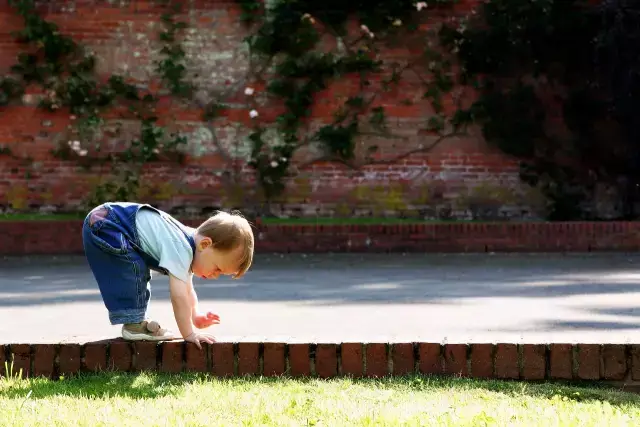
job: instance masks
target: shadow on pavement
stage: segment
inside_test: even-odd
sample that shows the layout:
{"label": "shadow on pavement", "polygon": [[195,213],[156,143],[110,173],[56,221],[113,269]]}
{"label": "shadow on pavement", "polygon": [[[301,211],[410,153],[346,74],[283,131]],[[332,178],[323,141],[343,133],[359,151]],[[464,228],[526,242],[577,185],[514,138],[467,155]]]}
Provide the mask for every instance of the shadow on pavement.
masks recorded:
{"label": "shadow on pavement", "polygon": [[[501,298],[525,298],[545,300],[575,296],[592,297],[596,304],[601,296],[640,293],[640,256],[633,254],[586,254],[582,255],[542,254],[502,254],[493,256],[486,254],[382,254],[360,255],[355,254],[309,255],[293,254],[289,255],[260,255],[249,273],[239,281],[224,277],[216,281],[194,280],[199,299],[223,302],[261,302],[311,304],[317,307],[366,304],[455,304],[474,299]],[[72,303],[101,302],[99,291],[90,270],[81,256],[56,261],[41,258],[24,261],[0,261],[0,307],[17,307]],[[596,321],[581,320],[538,325],[545,330],[560,328],[583,330],[618,330],[640,326],[640,322],[626,323],[620,319],[603,319]],[[625,317],[632,321],[640,316],[640,307],[606,307],[602,307],[585,309],[589,314]],[[167,277],[161,276],[151,281],[152,300],[169,301]]]}
{"label": "shadow on pavement", "polygon": [[[382,256],[291,256],[283,258],[276,256],[258,261],[244,278],[237,280],[224,277],[216,281],[194,280],[199,298],[220,301],[277,302],[302,301],[333,305],[365,303],[429,303],[468,298],[489,298],[512,297],[544,298],[640,292],[640,269],[635,268],[635,258],[628,256],[579,256],[502,255],[498,256],[478,255],[417,255],[405,256],[393,254]],[[74,262],[28,265],[0,263],[0,307],[83,302],[102,302],[93,276],[81,257]],[[168,281],[165,276],[158,276],[151,281],[152,299],[169,300]],[[629,307],[619,314],[612,308],[600,314],[639,316],[640,310]]]}

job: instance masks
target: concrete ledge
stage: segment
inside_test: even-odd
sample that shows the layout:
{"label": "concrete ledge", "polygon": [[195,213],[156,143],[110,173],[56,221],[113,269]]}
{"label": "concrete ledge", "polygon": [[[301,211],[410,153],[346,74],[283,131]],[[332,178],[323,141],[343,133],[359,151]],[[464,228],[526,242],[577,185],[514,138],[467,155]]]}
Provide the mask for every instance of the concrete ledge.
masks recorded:
{"label": "concrete ledge", "polygon": [[[449,223],[400,224],[388,225],[286,225],[258,224],[255,231],[257,252],[293,253],[298,252],[318,253],[325,252],[565,252],[632,251],[640,250],[640,222],[523,222],[477,223],[453,222]],[[0,221],[0,255],[26,255],[45,254],[49,255],[82,254],[81,228],[82,220],[39,220],[35,221]],[[183,222],[194,227],[202,221],[190,219]]]}
{"label": "concrete ledge", "polygon": [[54,379],[83,372],[118,371],[122,372],[151,371],[171,373],[188,372],[209,373],[218,377],[227,377],[251,375],[331,378],[340,376],[369,377],[400,376],[410,374],[423,374],[506,380],[540,381],[545,380],[587,380],[627,386],[638,386],[640,379],[640,344],[514,344],[510,343],[486,344],[444,344],[424,342],[389,343],[352,342],[346,343],[224,342],[219,342],[212,345],[203,344],[203,351],[198,350],[194,344],[182,341],[156,342],[128,342],[120,339],[85,343],[43,344],[7,344],[0,347],[0,375],[4,375],[4,361],[13,362],[13,373],[22,369],[24,377],[45,377]]}

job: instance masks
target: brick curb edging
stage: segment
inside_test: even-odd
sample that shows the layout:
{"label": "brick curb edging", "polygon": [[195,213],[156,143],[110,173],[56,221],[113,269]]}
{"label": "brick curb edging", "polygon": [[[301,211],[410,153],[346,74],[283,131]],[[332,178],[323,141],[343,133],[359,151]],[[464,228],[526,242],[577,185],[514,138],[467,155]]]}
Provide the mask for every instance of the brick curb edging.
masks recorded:
{"label": "brick curb edging", "polygon": [[220,377],[229,377],[250,375],[332,378],[342,376],[367,377],[400,376],[410,374],[427,374],[488,379],[541,381],[539,380],[590,380],[630,385],[640,380],[640,344],[516,344],[508,343],[486,344],[444,344],[423,342],[415,343],[364,343],[356,342],[338,343],[220,342],[209,345],[203,344],[202,352],[194,344],[182,341],[156,342],[128,342],[120,339],[79,344],[7,344],[0,347],[0,375],[5,375],[5,361],[13,361],[13,373],[23,370],[23,376],[57,378],[82,372],[116,371],[125,372],[153,371],[166,373],[201,372]]}
{"label": "brick curb edging", "polygon": [[[299,252],[529,252],[563,252],[640,251],[640,222],[549,222],[439,223],[380,225],[284,225],[262,224],[258,220],[255,231],[256,239],[256,252],[294,253]],[[82,220],[32,221],[0,221],[0,255],[30,255],[41,254],[58,255],[83,253],[81,235]],[[185,224],[196,227],[200,220],[183,220]]]}

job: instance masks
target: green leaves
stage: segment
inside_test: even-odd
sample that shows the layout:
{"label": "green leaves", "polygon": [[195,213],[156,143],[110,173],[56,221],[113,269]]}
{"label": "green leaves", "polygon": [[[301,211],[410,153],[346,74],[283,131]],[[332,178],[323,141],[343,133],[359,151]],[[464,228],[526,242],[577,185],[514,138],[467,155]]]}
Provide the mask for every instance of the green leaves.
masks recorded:
{"label": "green leaves", "polygon": [[355,138],[358,133],[358,124],[357,120],[354,120],[345,126],[343,125],[328,125],[321,128],[316,135],[317,139],[322,142],[330,154],[342,159],[348,160],[352,159],[354,155],[353,151],[355,146]]}
{"label": "green leaves", "polygon": [[[384,43],[385,37],[407,29],[416,31],[419,13],[414,0],[358,0],[354,1],[330,0],[323,2],[308,0],[277,0],[269,5],[268,13],[257,24],[256,32],[246,39],[253,55],[261,56],[272,65],[274,72],[267,84],[267,92],[282,101],[286,110],[275,119],[276,130],[282,138],[282,144],[275,149],[264,142],[263,133],[257,130],[250,139],[253,146],[252,166],[265,186],[265,193],[272,195],[277,188],[282,187],[273,180],[286,177],[285,171],[277,161],[268,161],[270,155],[279,156],[282,151],[292,152],[311,141],[320,143],[320,148],[332,159],[351,163],[355,158],[356,140],[365,133],[364,125],[383,135],[388,135],[385,108],[375,103],[377,91],[389,91],[398,87],[407,67],[386,64],[377,43]],[[437,110],[442,111],[442,93],[453,89],[454,81],[447,72],[451,64],[443,60],[444,67],[437,70],[427,94]],[[315,105],[321,110],[320,115],[331,117],[331,123],[326,123],[316,132],[304,137],[300,131],[310,124],[310,114]],[[243,18],[256,17],[258,8],[256,0],[236,0],[243,11]],[[352,18],[362,25],[362,36],[350,41],[346,26]],[[333,50],[320,41],[322,36],[329,35],[337,42]],[[444,128],[444,119],[432,119],[432,128],[440,130]],[[334,93],[332,83],[341,80],[346,83]],[[448,4],[450,0],[434,0],[429,4]],[[378,147],[372,146],[365,155],[369,158]],[[331,111],[323,111],[323,105],[330,105]],[[336,103],[337,98],[344,100]]]}
{"label": "green leaves", "polygon": [[178,38],[179,32],[188,26],[185,22],[175,20],[175,14],[181,12],[182,8],[182,2],[176,1],[171,2],[171,9],[172,13],[166,13],[162,15],[162,19],[165,29],[160,33],[159,38],[165,44],[160,51],[164,58],[156,62],[156,69],[172,94],[179,97],[186,98],[190,97],[194,91],[194,86],[185,80],[187,75],[186,58],[186,53]]}
{"label": "green leaves", "polygon": [[[23,94],[26,85],[36,83],[46,90],[46,95],[39,107],[54,111],[65,107],[74,117],[74,126],[70,132],[69,138],[76,138],[86,145],[95,144],[95,153],[100,152],[101,128],[106,124],[101,115],[104,109],[121,102],[126,104],[129,113],[141,121],[140,135],[132,139],[123,153],[110,154],[106,157],[117,164],[114,170],[122,173],[123,183],[110,183],[109,194],[116,194],[123,199],[131,197],[138,187],[138,170],[145,162],[157,160],[163,153],[173,152],[186,143],[186,137],[176,134],[171,134],[163,127],[157,125],[157,119],[153,111],[157,99],[151,94],[141,94],[137,88],[118,75],[111,75],[104,84],[95,74],[96,59],[93,53],[86,50],[71,38],[61,33],[56,25],[43,19],[37,12],[33,0],[10,0],[10,4],[24,20],[24,28],[14,34],[18,41],[28,46],[27,51],[20,53],[10,71],[16,76],[0,78],[0,105],[5,105]],[[181,2],[168,0],[156,0],[169,8],[170,12],[163,15],[162,20],[166,27],[158,38],[166,44],[160,52],[166,57],[158,62],[158,70],[172,93],[178,96],[187,96],[191,94],[192,86],[184,81],[187,71],[184,63],[186,53],[178,41],[177,33],[186,27],[186,23],[175,21],[174,14],[180,11]],[[69,148],[64,146],[51,150],[57,155],[67,158],[76,158]],[[82,157],[77,159],[85,165],[90,161],[87,150],[83,148],[75,153]]]}

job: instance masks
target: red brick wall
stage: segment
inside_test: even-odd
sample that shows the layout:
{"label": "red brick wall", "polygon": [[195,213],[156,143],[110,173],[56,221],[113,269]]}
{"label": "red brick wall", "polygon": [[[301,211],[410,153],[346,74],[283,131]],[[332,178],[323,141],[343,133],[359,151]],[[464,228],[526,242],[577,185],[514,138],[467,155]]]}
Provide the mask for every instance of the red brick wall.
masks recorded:
{"label": "red brick wall", "polygon": [[417,343],[343,343],[291,344],[279,342],[218,342],[211,345],[203,343],[203,351],[198,350],[194,344],[177,341],[160,343],[148,342],[131,343],[119,339],[96,342],[52,344],[14,344],[0,345],[0,377],[5,376],[3,360],[12,361],[14,376],[22,369],[23,377],[37,377],[56,378],[84,372],[111,371],[129,372],[154,371],[169,373],[188,372],[206,372],[218,377],[251,375],[330,378],[339,376],[366,377],[402,376],[416,374],[504,380],[509,379],[530,381],[551,380],[589,380],[631,385],[640,382],[640,349],[639,345],[605,344],[519,344],[511,343],[445,344],[421,342]]}
{"label": "red brick wall", "polygon": [[[451,139],[428,154],[416,154],[390,165],[368,167],[356,173],[336,164],[318,164],[298,173],[298,179],[291,181],[282,204],[275,206],[275,211],[320,215],[333,214],[346,215],[420,210],[422,216],[469,216],[471,201],[464,196],[475,187],[490,199],[489,204],[509,210],[516,215],[539,214],[540,199],[536,193],[521,193],[516,162],[492,150],[475,133],[469,136]],[[90,192],[101,176],[110,176],[110,169],[85,171],[73,161],[62,161],[52,156],[49,151],[64,140],[64,130],[73,120],[67,112],[45,113],[36,107],[36,93],[0,111],[0,147],[9,148],[19,159],[0,155],[0,203],[2,207],[27,208],[75,209]],[[47,19],[59,25],[62,31],[97,52],[100,75],[121,73],[144,87],[158,88],[158,82],[153,63],[161,46],[158,40],[159,22],[162,12],[152,1],[110,2],[94,0],[77,1],[52,0],[41,4],[40,10]],[[239,10],[234,1],[184,2],[193,6],[180,18],[189,24],[185,44],[189,57],[190,70],[199,76],[192,79],[203,89],[228,89],[235,108],[215,123],[215,132],[227,154],[236,152],[237,140],[233,126],[239,123],[247,124],[250,107],[244,94],[247,63],[241,52],[243,39],[248,33],[239,20]],[[189,135],[188,164],[184,168],[169,164],[149,165],[143,181],[157,196],[140,195],[139,200],[146,200],[166,209],[187,205],[194,209],[242,204],[255,198],[251,192],[251,172],[241,158],[231,163],[238,164],[242,183],[250,187],[239,194],[222,185],[220,173],[231,168],[209,138],[198,110],[178,108],[167,96],[160,104],[160,115],[171,123],[174,117],[178,128],[195,132]],[[371,144],[379,145],[381,158],[387,158],[432,142],[425,128],[431,109],[424,100],[411,106],[402,105],[402,100],[415,97],[419,100],[423,92],[415,78],[405,80],[398,90],[385,96],[382,105],[387,106],[391,129],[404,140],[372,138],[362,140],[362,149]],[[6,73],[20,50],[10,33],[20,28],[21,20],[7,4],[7,0],[0,2],[0,73]],[[314,108],[315,125],[327,119],[343,96],[353,89],[351,81],[342,81],[320,96]],[[396,49],[387,53],[387,59],[405,60],[412,56],[408,49]],[[274,117],[273,104],[265,103],[259,110],[262,118]],[[423,11],[433,22],[452,11],[435,12]],[[466,13],[476,2],[468,1],[456,8],[456,13]],[[307,151],[295,159],[297,164],[309,160],[314,154]]]}
{"label": "red brick wall", "polygon": [[[525,223],[485,223],[417,224],[393,225],[303,226],[258,225],[254,232],[256,239],[256,253],[350,252],[561,252],[620,251],[640,251],[640,222],[625,222]],[[82,254],[81,221],[30,221],[20,222],[0,221],[0,256]],[[195,220],[185,220],[188,225],[196,226],[199,222]]]}

